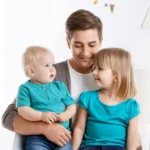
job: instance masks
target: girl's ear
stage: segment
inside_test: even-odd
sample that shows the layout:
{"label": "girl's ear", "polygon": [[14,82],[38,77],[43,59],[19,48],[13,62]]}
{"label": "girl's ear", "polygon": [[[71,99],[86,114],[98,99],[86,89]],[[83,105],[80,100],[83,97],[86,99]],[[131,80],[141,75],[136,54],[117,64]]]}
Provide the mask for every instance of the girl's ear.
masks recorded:
{"label": "girl's ear", "polygon": [[35,71],[33,67],[29,67],[28,70],[28,74],[30,77],[34,77],[35,75]]}
{"label": "girl's ear", "polygon": [[66,37],[67,44],[69,49],[71,48],[71,41]]}
{"label": "girl's ear", "polygon": [[118,75],[116,74],[114,74],[114,82],[117,82],[118,80]]}

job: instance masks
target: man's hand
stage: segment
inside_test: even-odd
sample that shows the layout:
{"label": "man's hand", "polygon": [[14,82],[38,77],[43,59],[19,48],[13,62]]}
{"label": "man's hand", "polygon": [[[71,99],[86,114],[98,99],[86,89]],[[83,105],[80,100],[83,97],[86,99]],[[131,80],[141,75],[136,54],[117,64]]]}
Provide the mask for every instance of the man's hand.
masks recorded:
{"label": "man's hand", "polygon": [[71,132],[69,131],[60,124],[58,123],[55,123],[51,124],[47,124],[43,134],[47,137],[47,139],[56,144],[62,147],[63,146],[68,142],[71,140]]}
{"label": "man's hand", "polygon": [[60,146],[64,146],[67,142],[71,140],[71,132],[69,131],[59,123],[48,124],[48,123],[42,121],[40,122],[35,122],[28,121],[21,117],[22,116],[17,115],[14,120],[13,126],[13,130],[18,133],[24,135],[38,135],[42,134],[46,136],[48,140],[49,140],[54,143]]}
{"label": "man's hand", "polygon": [[70,119],[68,118],[70,117],[68,112],[64,112],[60,114],[59,113],[57,120],[60,122],[64,122]]}
{"label": "man's hand", "polygon": [[42,112],[41,116],[41,120],[47,122],[48,123],[52,123],[56,121],[57,121],[57,117],[58,117],[56,113],[52,112]]}

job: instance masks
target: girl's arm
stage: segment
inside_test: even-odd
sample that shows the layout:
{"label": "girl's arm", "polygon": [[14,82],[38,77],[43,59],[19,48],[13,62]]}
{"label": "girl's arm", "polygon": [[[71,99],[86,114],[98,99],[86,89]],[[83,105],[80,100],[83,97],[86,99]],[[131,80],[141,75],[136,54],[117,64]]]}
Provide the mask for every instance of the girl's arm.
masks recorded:
{"label": "girl's arm", "polygon": [[138,119],[139,118],[135,117],[129,121],[128,129],[127,134],[127,150],[136,150],[139,145],[139,139],[138,124]]}
{"label": "girl's arm", "polygon": [[86,123],[88,112],[82,108],[83,107],[78,106],[77,117],[76,115],[75,126],[73,132],[73,139],[72,144],[73,150],[78,150],[80,146],[82,140],[86,125]]}

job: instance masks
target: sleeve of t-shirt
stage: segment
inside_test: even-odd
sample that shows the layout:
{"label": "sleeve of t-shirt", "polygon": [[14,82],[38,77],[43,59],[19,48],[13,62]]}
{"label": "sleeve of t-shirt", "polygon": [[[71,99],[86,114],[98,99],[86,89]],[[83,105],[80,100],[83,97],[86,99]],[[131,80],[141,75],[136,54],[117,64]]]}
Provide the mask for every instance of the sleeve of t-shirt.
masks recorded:
{"label": "sleeve of t-shirt", "polygon": [[130,120],[140,114],[140,108],[139,103],[135,100],[133,99],[131,102],[129,110],[129,120]]}
{"label": "sleeve of t-shirt", "polygon": [[21,85],[18,90],[18,92],[16,100],[16,108],[23,106],[30,106],[31,105],[30,100],[30,95],[28,89],[23,85]]}
{"label": "sleeve of t-shirt", "polygon": [[77,103],[75,101],[70,94],[66,85],[62,82],[60,82],[64,93],[63,103],[64,101],[65,106],[67,106]]}
{"label": "sleeve of t-shirt", "polygon": [[82,107],[83,109],[88,110],[89,106],[90,98],[88,92],[84,92],[80,94],[79,98],[78,105]]}

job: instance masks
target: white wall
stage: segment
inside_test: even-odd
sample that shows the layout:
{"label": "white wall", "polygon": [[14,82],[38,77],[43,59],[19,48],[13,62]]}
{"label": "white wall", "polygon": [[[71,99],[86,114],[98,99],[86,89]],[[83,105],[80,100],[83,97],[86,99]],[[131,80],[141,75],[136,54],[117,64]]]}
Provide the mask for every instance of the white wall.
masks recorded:
{"label": "white wall", "polygon": [[[150,30],[141,30],[141,26],[144,18],[146,14],[147,10],[150,5],[150,0],[109,0],[106,2],[114,3],[115,7],[114,14],[111,14],[109,8],[103,7],[106,1],[104,0],[99,1],[97,5],[92,4],[94,0],[65,0],[61,1],[47,0],[26,0],[22,1],[18,0],[5,0],[4,5],[4,15],[1,20],[4,18],[3,44],[1,63],[1,75],[2,83],[0,99],[1,100],[0,111],[1,116],[6,107],[13,99],[16,95],[18,86],[22,83],[27,79],[25,76],[21,67],[21,56],[26,47],[30,45],[39,45],[47,47],[54,53],[56,62],[62,61],[71,57],[71,51],[67,47],[65,39],[65,21],[70,14],[74,11],[81,8],[90,10],[91,11],[100,17],[104,25],[104,39],[102,47],[110,47],[115,46],[124,48],[128,50],[132,53],[134,65],[136,69],[143,69],[150,68]],[[1,149],[10,150],[12,146],[13,134],[0,126],[0,145]],[[4,137],[7,139],[4,143]]]}
{"label": "white wall", "polygon": [[150,91],[149,93],[150,87],[150,70],[137,70],[139,69],[135,70],[135,75],[137,83],[137,90],[138,88],[137,98],[140,103],[141,111],[142,112],[139,117],[140,119],[140,124],[149,124],[149,131],[150,129],[150,116],[149,118],[150,110],[150,93],[149,95]]}

